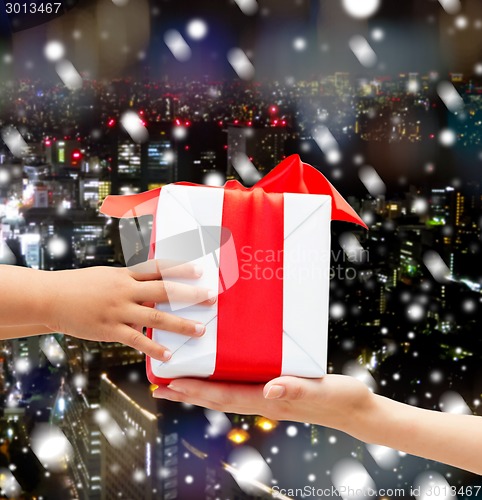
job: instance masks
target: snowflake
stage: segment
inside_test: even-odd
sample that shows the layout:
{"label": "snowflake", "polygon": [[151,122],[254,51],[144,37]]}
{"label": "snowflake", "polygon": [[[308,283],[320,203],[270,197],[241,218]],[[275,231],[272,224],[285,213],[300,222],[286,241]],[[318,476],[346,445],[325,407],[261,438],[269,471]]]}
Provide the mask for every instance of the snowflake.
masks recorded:
{"label": "snowflake", "polygon": [[59,61],[64,57],[65,51],[65,47],[60,41],[52,40],[46,44],[44,50],[44,54],[47,59],[53,62]]}
{"label": "snowflake", "polygon": [[192,19],[188,24],[186,28],[187,33],[189,37],[195,40],[200,40],[206,37],[208,31],[208,27],[206,22],[201,19]]}
{"label": "snowflake", "polygon": [[371,16],[376,13],[380,5],[380,0],[343,0],[342,4],[346,12],[351,16],[355,18],[366,18]]}
{"label": "snowflake", "polygon": [[244,80],[249,80],[253,78],[255,73],[253,65],[243,50],[239,48],[234,48],[229,51],[227,55],[228,61],[231,65],[239,77]]}
{"label": "snowflake", "polygon": [[353,53],[360,63],[362,65],[369,68],[374,66],[377,62],[377,58],[376,54],[372,48],[367,40],[362,35],[356,35],[351,37],[349,41],[349,46]]}

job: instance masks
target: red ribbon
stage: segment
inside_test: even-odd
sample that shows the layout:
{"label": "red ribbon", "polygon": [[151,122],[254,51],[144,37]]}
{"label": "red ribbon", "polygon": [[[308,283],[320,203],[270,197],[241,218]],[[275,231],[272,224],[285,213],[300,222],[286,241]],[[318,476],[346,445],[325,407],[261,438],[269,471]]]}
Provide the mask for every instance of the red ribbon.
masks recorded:
{"label": "red ribbon", "polygon": [[[255,382],[264,382],[281,374],[283,322],[283,284],[282,273],[283,261],[265,261],[259,263],[261,275],[266,275],[273,278],[264,280],[243,279],[243,272],[235,284],[218,296],[218,324],[215,372],[210,378],[221,380],[239,380]],[[246,188],[236,181],[228,181],[225,186],[222,226],[230,230],[238,251],[244,243],[264,254],[268,250],[275,255],[282,255],[284,237],[283,193],[325,194],[332,196],[332,219],[355,223],[367,228],[362,220],[325,177],[318,170],[302,162],[297,154],[286,159],[251,188]],[[108,196],[99,210],[106,215],[120,218],[153,215],[154,219],[150,258],[154,255],[156,212],[161,187],[141,194],[122,196]],[[147,368],[149,379],[156,383],[164,383],[169,381],[153,376],[148,357]],[[220,279],[223,265],[228,265],[225,248],[221,245],[220,256]],[[197,185],[190,183],[177,183],[184,185]],[[147,331],[150,338],[153,332]],[[220,290],[224,290],[220,281]]]}
{"label": "red ribbon", "polygon": [[[297,193],[330,195],[332,199],[332,220],[337,220],[354,223],[368,229],[363,221],[328,180],[317,170],[311,166],[301,162],[299,155],[291,155],[282,162],[251,188],[247,188],[236,181],[229,181],[224,185],[224,190],[232,190],[251,191],[257,188],[261,188],[268,193]],[[127,217],[138,217],[142,215],[155,215],[157,210],[157,203],[161,187],[143,193],[131,195],[113,195],[107,196],[99,211],[106,215],[118,218]],[[191,183],[179,182],[183,185],[198,185]]]}
{"label": "red ribbon", "polygon": [[284,237],[283,195],[278,193],[267,194],[260,190],[249,191],[235,190],[226,190],[224,197],[222,227],[228,228],[231,232],[235,243],[239,262],[232,263],[226,254],[227,244],[220,247],[220,276],[222,276],[223,266],[238,265],[243,256],[249,256],[258,268],[258,276],[268,276],[271,279],[255,279],[240,269],[239,278],[234,285],[218,296],[218,322],[215,373],[209,378],[220,380],[242,380],[248,382],[263,382],[280,375],[282,358],[283,312],[283,262],[266,259],[259,262],[253,256],[254,249],[260,255],[271,255],[282,256]]}

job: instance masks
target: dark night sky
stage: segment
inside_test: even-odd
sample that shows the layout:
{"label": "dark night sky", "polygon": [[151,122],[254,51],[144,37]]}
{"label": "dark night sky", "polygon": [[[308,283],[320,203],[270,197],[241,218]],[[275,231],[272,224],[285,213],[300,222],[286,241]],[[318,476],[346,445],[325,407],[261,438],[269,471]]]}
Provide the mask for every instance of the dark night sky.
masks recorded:
{"label": "dark night sky", "polygon": [[[385,2],[377,15],[370,22],[355,20],[346,15],[338,1],[260,1],[260,12],[255,16],[245,16],[233,2],[213,1],[194,2],[193,1],[162,2],[161,15],[154,19],[151,56],[153,63],[164,57],[170,71],[176,74],[194,76],[208,68],[214,73],[231,75],[232,71],[224,61],[224,55],[229,48],[239,45],[246,51],[252,52],[258,78],[280,78],[291,76],[302,79],[309,79],[337,71],[359,72],[363,74],[396,73],[400,71],[429,71],[440,65],[437,22],[429,23],[426,16],[440,12],[439,4],[426,0],[425,10],[412,7],[416,2]],[[210,33],[206,40],[196,45],[192,64],[171,64],[172,57],[162,43],[162,34],[166,29],[175,28],[182,32],[187,20],[193,17],[202,17],[210,24]],[[368,35],[372,27],[381,27],[386,31],[385,43],[377,45],[376,49],[383,66],[368,71],[361,67],[348,48],[348,39],[354,34]],[[307,38],[308,46],[304,52],[296,52],[291,45],[296,36]],[[328,50],[322,51],[321,46],[328,46]]]}
{"label": "dark night sky", "polygon": [[[351,18],[343,9],[340,0],[258,0],[260,9],[254,17],[243,14],[233,0],[169,0],[165,1],[131,0],[120,8],[111,0],[82,0],[66,14],[50,23],[12,35],[17,76],[29,75],[44,78],[55,78],[54,72],[45,62],[42,52],[45,41],[54,37],[66,43],[68,55],[80,71],[87,71],[94,77],[118,77],[128,74],[140,76],[147,61],[153,77],[161,76],[198,78],[206,74],[215,78],[236,77],[226,60],[226,52],[237,45],[248,52],[256,68],[256,79],[281,79],[290,76],[300,79],[309,79],[339,71],[348,71],[355,75],[394,74],[403,71],[427,72],[433,70],[443,73],[450,71],[470,72],[482,53],[473,40],[480,32],[471,27],[465,30],[453,29],[454,17],[444,12],[437,0],[385,0],[376,14],[369,21]],[[370,40],[370,32],[374,27],[384,29],[385,40],[371,43],[378,56],[378,64],[372,69],[363,68],[355,58],[348,47],[349,38],[358,33]],[[189,62],[178,63],[162,41],[165,31],[172,28],[179,30],[189,42],[193,53]],[[192,18],[203,18],[209,25],[208,37],[200,41],[188,40],[185,27]],[[482,3],[478,0],[462,0],[463,11],[470,23],[482,15]],[[307,49],[298,53],[293,47],[293,39],[303,36],[307,42]],[[135,56],[140,51],[147,53],[147,59],[139,62]],[[82,38],[74,39],[74,30],[82,32]],[[34,62],[27,71],[24,62],[28,59]]]}

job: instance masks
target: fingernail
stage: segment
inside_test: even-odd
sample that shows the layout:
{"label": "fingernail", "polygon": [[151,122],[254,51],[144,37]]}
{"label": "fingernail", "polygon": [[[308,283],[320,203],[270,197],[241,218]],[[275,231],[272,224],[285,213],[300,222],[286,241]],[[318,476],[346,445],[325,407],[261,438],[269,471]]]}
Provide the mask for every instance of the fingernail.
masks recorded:
{"label": "fingernail", "polygon": [[200,323],[195,325],[195,333],[198,335],[202,335],[204,334],[206,330],[206,326],[203,324]]}
{"label": "fingernail", "polygon": [[215,302],[217,297],[217,295],[214,291],[210,290],[209,292],[208,290],[208,301],[213,302]]}
{"label": "fingernail", "polygon": [[184,388],[179,387],[172,383],[170,383],[167,387],[167,388],[176,392],[183,393],[187,392],[183,389]]}
{"label": "fingernail", "polygon": [[168,361],[170,360],[172,356],[172,352],[168,350],[165,350],[162,356],[162,360],[164,361]]}
{"label": "fingernail", "polygon": [[266,400],[267,399],[276,399],[282,397],[285,393],[285,388],[284,386],[276,385],[272,385],[268,390],[265,395]]}
{"label": "fingernail", "polygon": [[194,268],[194,272],[197,277],[201,277],[203,273],[203,269],[199,266],[195,265]]}

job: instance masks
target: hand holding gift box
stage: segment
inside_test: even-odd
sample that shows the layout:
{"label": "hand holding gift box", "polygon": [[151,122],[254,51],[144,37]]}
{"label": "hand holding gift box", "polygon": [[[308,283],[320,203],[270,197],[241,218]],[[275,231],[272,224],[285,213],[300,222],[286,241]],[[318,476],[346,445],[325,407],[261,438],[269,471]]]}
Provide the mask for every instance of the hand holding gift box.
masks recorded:
{"label": "hand holding gift box", "polygon": [[173,300],[155,306],[159,311],[178,312],[185,318],[203,322],[207,332],[200,338],[188,338],[161,330],[148,331],[153,339],[167,346],[174,354],[167,364],[147,357],[147,370],[150,381],[160,384],[177,377],[192,376],[223,380],[266,381],[281,374],[318,377],[326,372],[330,244],[330,220],[343,220],[367,227],[331,184],[314,168],[302,162],[296,154],[285,160],[249,190],[233,180],[221,188],[178,183],[137,195],[107,197],[101,210],[105,214],[116,217],[155,216],[150,248],[150,258],[187,261],[203,268],[203,274],[198,284],[219,294],[217,302],[208,308],[194,304],[182,304]]}
{"label": "hand holding gift box", "polygon": [[[169,314],[161,314],[152,309],[153,303],[168,300],[167,289],[173,283],[159,280],[179,278],[189,279],[194,284],[199,276],[196,269],[189,263],[173,266],[171,262],[151,260],[129,268],[102,266],[78,269],[47,271],[11,265],[0,265],[0,280],[2,284],[0,295],[0,339],[22,337],[47,333],[64,333],[81,339],[106,342],[119,342],[130,346],[154,358],[168,360],[171,356],[165,347],[142,334],[143,326],[161,328],[189,336],[200,336],[204,331],[204,325]],[[177,286],[175,290],[170,290],[169,299],[175,294],[178,301],[192,302],[193,297],[207,308],[214,302],[209,300],[209,290],[187,285]]]}

